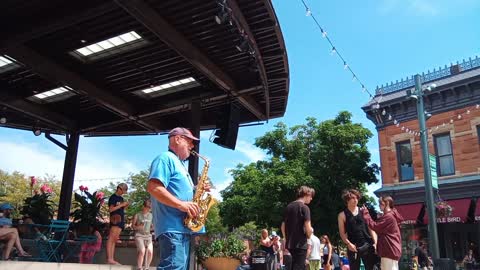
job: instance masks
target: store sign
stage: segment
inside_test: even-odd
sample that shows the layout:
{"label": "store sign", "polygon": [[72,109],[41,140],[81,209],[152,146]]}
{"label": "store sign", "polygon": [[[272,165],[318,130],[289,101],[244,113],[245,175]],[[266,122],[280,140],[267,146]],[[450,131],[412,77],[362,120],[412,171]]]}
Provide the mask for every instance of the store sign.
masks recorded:
{"label": "store sign", "polygon": [[431,173],[432,187],[438,190],[438,185],[437,168],[436,159],[435,155],[429,154],[430,167]]}
{"label": "store sign", "polygon": [[416,224],[416,220],[404,220],[400,223],[403,224],[407,225]]}
{"label": "store sign", "polygon": [[453,223],[458,222],[458,223],[462,222],[460,217],[445,217],[441,218],[437,218],[437,223]]}

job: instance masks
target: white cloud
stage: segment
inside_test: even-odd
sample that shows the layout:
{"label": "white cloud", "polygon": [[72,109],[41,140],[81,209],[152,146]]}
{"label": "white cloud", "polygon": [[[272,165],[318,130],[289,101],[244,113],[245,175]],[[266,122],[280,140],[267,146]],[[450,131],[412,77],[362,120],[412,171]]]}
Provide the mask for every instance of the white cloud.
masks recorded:
{"label": "white cloud", "polygon": [[208,131],[201,131],[200,134],[200,138],[202,141],[207,140],[205,141],[210,141],[210,137],[212,136],[212,131],[210,130],[206,130]]}
{"label": "white cloud", "polygon": [[262,160],[266,158],[266,154],[259,148],[258,148],[251,144],[245,141],[239,140],[236,146],[236,150],[242,153],[247,156],[250,160],[251,162],[255,162],[259,160]]}
{"label": "white cloud", "polygon": [[32,143],[24,143],[20,144],[8,142],[0,142],[0,147],[3,153],[0,157],[0,168],[10,172],[17,171],[29,175],[42,176],[46,174],[58,176],[62,176],[63,166],[63,156],[53,154],[41,149],[38,144]]}
{"label": "white cloud", "polygon": [[225,168],[224,173],[224,174],[226,177],[226,179],[222,182],[218,184],[215,184],[215,189],[212,190],[211,193],[214,198],[220,201],[222,201],[223,200],[221,196],[220,191],[221,191],[228,187],[233,181],[233,179],[230,173],[228,172],[233,168]]}
{"label": "white cloud", "polygon": [[[4,154],[0,155],[0,168],[9,172],[17,171],[28,176],[32,175],[41,177],[47,174],[54,176],[61,181],[63,174],[64,158],[65,154],[63,150],[54,151],[50,151],[36,143],[16,142],[0,142],[0,147],[3,153],[8,153],[8,155]],[[85,151],[79,151],[75,176],[76,181],[74,185],[75,188],[81,185],[88,185],[91,190],[97,189],[106,185],[111,181],[111,177],[119,180],[127,178],[130,172],[134,172],[139,171],[134,164],[126,160],[120,160],[112,154],[109,155],[108,151],[104,151],[100,154],[97,152],[88,149]],[[98,179],[108,179],[109,180],[101,181]],[[89,181],[78,181],[80,180],[91,180]],[[90,147],[92,150],[96,147]]]}

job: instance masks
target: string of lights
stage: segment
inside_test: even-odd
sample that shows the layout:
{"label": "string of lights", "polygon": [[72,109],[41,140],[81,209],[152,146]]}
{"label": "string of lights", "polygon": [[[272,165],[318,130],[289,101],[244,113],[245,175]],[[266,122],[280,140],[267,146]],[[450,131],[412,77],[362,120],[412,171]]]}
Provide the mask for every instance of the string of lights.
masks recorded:
{"label": "string of lights", "polygon": [[98,182],[103,181],[101,182],[110,181],[116,181],[114,180],[122,181],[126,181],[124,180],[130,178],[128,177],[123,176],[121,177],[111,177],[107,178],[89,179],[76,179],[73,181],[78,182]]}
{"label": "string of lights", "polygon": [[375,99],[375,97],[360,79],[348,63],[346,59],[334,44],[324,27],[322,27],[309,7],[305,1],[306,0],[301,0],[306,10],[306,16],[308,16],[312,18],[319,29],[323,38],[328,42],[331,48],[331,53],[332,55],[336,55],[339,57],[343,64],[344,69],[351,73],[352,77],[352,81],[357,82],[360,84],[362,91],[367,93],[370,97],[371,98]]}
{"label": "string of lights", "polygon": [[[376,96],[367,88],[363,82],[358,76],[357,74],[348,63],[346,59],[338,49],[338,48],[328,34],[324,27],[323,28],[315,16],[315,15],[307,4],[305,0],[301,0],[302,3],[306,10],[306,16],[312,18],[316,25],[318,27],[323,38],[327,41],[331,48],[331,55],[337,55],[340,59],[344,69],[351,73],[353,82],[357,82],[361,86],[362,92],[367,93],[373,102],[372,109],[376,110],[380,110],[380,102],[384,96],[380,95]],[[381,116],[377,113],[377,121],[382,121],[381,117],[384,116],[390,121],[394,120],[393,121],[394,125],[399,128],[403,131],[407,133],[412,134],[416,136],[420,135],[420,131],[412,130],[400,124],[400,121],[397,120],[392,113],[387,113],[385,107],[381,112]]]}
{"label": "string of lights", "polygon": [[[342,54],[334,43],[332,39],[328,34],[324,27],[320,24],[315,15],[307,4],[305,0],[300,0],[305,8],[307,17],[311,17],[319,29],[322,36],[328,43],[331,48],[331,55],[337,55],[340,59],[344,69],[352,74],[352,81],[357,82],[361,86],[362,92],[367,93],[372,100],[371,103],[372,103],[371,108],[374,110],[378,111],[377,116],[377,121],[383,121],[383,118],[385,118],[389,121],[393,121],[393,124],[397,127],[403,132],[411,134],[415,136],[421,136],[421,131],[412,129],[403,124],[398,120],[396,118],[393,113],[389,112],[384,108],[380,111],[380,103],[383,98],[383,94],[375,95],[370,92],[363,82],[349,64],[346,59]],[[449,122],[451,124],[456,120],[460,120],[466,115],[470,114],[473,108],[470,108],[465,111],[461,113],[457,114],[450,119]],[[438,130],[442,126],[447,126],[447,121],[441,124],[429,129],[430,134],[434,130]],[[477,104],[473,107],[477,110],[480,110],[480,105]],[[428,117],[432,115],[427,115]]]}

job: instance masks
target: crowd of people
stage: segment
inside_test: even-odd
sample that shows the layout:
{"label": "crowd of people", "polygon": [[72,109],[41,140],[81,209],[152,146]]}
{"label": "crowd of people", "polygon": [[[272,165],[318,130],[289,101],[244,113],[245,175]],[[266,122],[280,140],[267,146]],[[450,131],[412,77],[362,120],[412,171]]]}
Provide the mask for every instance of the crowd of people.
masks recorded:
{"label": "crowd of people", "polygon": [[[366,270],[382,269],[399,270],[398,263],[402,252],[400,228],[402,218],[395,208],[393,199],[389,196],[380,197],[379,202],[380,209],[383,214],[374,220],[370,215],[367,208],[358,206],[362,194],[356,189],[346,189],[341,196],[346,206],[338,215],[338,229],[340,237],[346,247],[346,252],[339,253],[338,248],[332,245],[327,235],[315,236],[311,220],[310,203],[315,195],[315,190],[307,186],[303,186],[298,189],[296,199],[286,206],[280,228],[283,239],[273,230],[270,234],[267,229],[262,230],[259,248],[265,253],[266,270],[359,270],[362,261]],[[152,163],[146,189],[150,195],[149,199],[144,200],[142,210],[134,216],[131,227],[135,230],[135,241],[137,248],[137,269],[142,270],[150,266],[153,257],[152,228],[160,249],[158,270],[188,270],[190,258],[190,245],[193,232],[183,224],[185,216],[196,217],[200,212],[199,205],[193,202],[195,187],[185,163],[194,148],[194,143],[200,140],[187,129],[180,126],[169,131],[168,150],[157,156]],[[125,228],[125,209],[130,205],[122,196],[128,192],[128,184],[120,183],[108,201],[110,217],[110,228],[106,244],[107,264],[120,264],[115,258],[115,248],[121,233]],[[8,259],[14,245],[19,256],[31,256],[22,248],[17,229],[12,227],[9,215],[12,206],[5,204],[0,207],[0,240],[6,241],[2,255],[2,259]],[[421,240],[415,251],[414,261],[418,269],[426,270],[431,265],[424,244]],[[97,241],[81,248],[80,261],[90,262],[95,252],[100,249],[102,242],[100,233],[96,230]],[[471,249],[464,259],[464,264],[468,266],[476,263]],[[250,268],[251,261],[245,258],[239,269],[245,270]],[[208,181],[203,188],[207,192],[211,190]]]}

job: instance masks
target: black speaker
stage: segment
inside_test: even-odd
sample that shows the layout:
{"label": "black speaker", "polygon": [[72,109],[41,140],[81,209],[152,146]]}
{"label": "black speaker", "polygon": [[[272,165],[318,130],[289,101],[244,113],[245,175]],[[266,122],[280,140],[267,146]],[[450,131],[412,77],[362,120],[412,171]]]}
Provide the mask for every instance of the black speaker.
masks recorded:
{"label": "black speaker", "polygon": [[240,111],[235,105],[229,104],[222,110],[218,118],[217,125],[217,129],[215,133],[215,137],[213,141],[214,143],[226,148],[234,150],[235,149],[238,132],[240,117]]}

